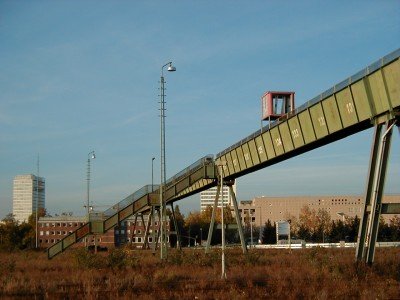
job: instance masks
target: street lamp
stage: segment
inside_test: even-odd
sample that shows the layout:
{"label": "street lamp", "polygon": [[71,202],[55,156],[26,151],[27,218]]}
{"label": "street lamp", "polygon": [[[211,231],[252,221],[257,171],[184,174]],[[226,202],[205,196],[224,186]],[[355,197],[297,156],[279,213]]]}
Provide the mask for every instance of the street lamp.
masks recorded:
{"label": "street lamp", "polygon": [[166,205],[164,197],[164,189],[166,185],[166,168],[165,145],[165,93],[164,68],[168,65],[167,71],[172,72],[176,71],[176,67],[172,66],[172,62],[168,62],[161,67],[160,92],[160,137],[161,159],[160,161],[161,165],[160,172],[161,170],[160,190],[159,188],[160,194],[161,222],[160,227],[161,238],[160,253],[161,259],[167,258],[167,252],[166,229]]}
{"label": "street lamp", "polygon": [[[90,203],[90,160],[96,158],[95,153],[96,152],[92,151],[88,153],[87,166],[87,201],[86,205],[87,213],[87,222],[90,222],[90,209],[91,211]],[[85,240],[85,246],[89,247],[89,237],[86,237]]]}
{"label": "street lamp", "polygon": [[96,152],[92,151],[88,153],[87,166],[87,202],[86,206],[87,210],[87,217],[89,222],[90,220],[90,201],[89,203],[90,197],[90,190],[89,192],[90,184],[90,160],[96,158],[95,153]]}
{"label": "street lamp", "polygon": [[151,190],[153,193],[154,186],[154,182],[153,171],[154,167],[153,169],[153,163],[155,159],[155,157],[153,157],[152,160],[152,171],[151,175],[152,173],[151,177],[152,177]]}
{"label": "street lamp", "polygon": [[219,168],[220,178],[220,186],[221,206],[221,227],[222,232],[221,236],[222,242],[221,251],[222,249],[221,260],[221,266],[222,268],[221,279],[225,279],[227,278],[226,274],[225,261],[225,232],[224,213],[224,209],[223,188],[223,167],[226,166],[226,161],[221,161],[216,164]]}

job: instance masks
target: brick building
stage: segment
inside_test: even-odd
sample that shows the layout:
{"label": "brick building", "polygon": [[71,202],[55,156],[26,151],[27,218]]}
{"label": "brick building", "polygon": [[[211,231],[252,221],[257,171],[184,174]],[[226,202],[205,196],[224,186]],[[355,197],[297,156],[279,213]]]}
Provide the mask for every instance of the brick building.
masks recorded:
{"label": "brick building", "polygon": [[[89,245],[94,245],[95,241],[98,246],[105,248],[111,248],[127,244],[130,244],[134,247],[141,248],[143,245],[145,236],[146,226],[148,222],[148,215],[143,215],[143,220],[141,217],[137,218],[135,225],[135,218],[132,216],[120,224],[120,226],[116,226],[112,229],[101,235],[90,235],[88,238]],[[47,248],[65,237],[86,223],[86,217],[64,216],[48,217],[43,217],[38,220],[38,229],[39,233],[38,237],[39,241],[39,246],[42,248]],[[157,218],[154,223],[155,227],[154,236],[153,233],[153,224],[150,225],[148,237],[149,244],[153,242],[153,237],[158,235],[159,225],[159,221]],[[85,246],[86,242],[84,238],[72,247],[80,247]],[[169,227],[169,222],[167,222],[167,231]]]}

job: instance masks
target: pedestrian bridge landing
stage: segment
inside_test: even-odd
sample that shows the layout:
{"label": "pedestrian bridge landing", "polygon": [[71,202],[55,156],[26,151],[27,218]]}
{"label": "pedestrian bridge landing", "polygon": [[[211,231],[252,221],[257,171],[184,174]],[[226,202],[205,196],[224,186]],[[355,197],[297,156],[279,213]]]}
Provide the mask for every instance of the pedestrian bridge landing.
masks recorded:
{"label": "pedestrian bridge landing", "polygon": [[[231,180],[269,166],[372,127],[399,118],[400,114],[400,48],[334,86],[278,120],[260,129],[238,142],[217,154],[214,160],[212,155],[206,156],[173,177],[166,184],[165,197],[167,203],[176,201],[217,185],[218,170],[214,167],[222,161],[226,162],[222,170],[224,178]],[[150,209],[150,206],[159,204],[159,185],[151,192],[151,186],[147,185],[112,207],[104,213],[105,220],[93,220],[87,223],[48,249],[48,257],[52,258],[90,233],[103,233],[133,214]]]}

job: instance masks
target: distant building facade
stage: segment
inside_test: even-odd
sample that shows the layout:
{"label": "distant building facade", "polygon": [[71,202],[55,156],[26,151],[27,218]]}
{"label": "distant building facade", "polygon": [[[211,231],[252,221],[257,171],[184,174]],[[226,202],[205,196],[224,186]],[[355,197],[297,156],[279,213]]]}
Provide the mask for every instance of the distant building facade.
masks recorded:
{"label": "distant building facade", "polygon": [[[347,217],[361,217],[364,207],[364,197],[355,195],[337,195],[333,196],[299,196],[277,197],[257,197],[249,201],[241,201],[239,205],[239,212],[244,223],[247,218],[251,218],[254,226],[263,226],[268,219],[272,222],[289,219],[292,215],[298,219],[301,210],[305,205],[314,210],[324,209],[329,213],[332,220],[344,219]],[[400,203],[400,194],[398,195],[384,195],[383,199],[383,203]],[[383,215],[386,221],[394,215]]]}
{"label": "distant building facade", "polygon": [[[112,248],[128,244],[141,249],[145,241],[146,226],[148,225],[148,215],[143,215],[143,219],[140,217],[135,220],[134,216],[130,217],[105,233],[100,235],[90,235],[87,242],[83,239],[72,246],[74,247],[84,247],[86,243],[93,246],[95,244],[100,247],[105,248]],[[38,224],[39,229],[38,242],[41,248],[47,248],[56,243],[86,223],[87,219],[86,217],[65,216],[58,216],[54,217],[40,217]],[[156,217],[154,221],[155,230],[153,235],[153,223],[150,225],[147,240],[150,245],[153,241],[154,236],[159,239],[158,230],[159,232],[159,221]],[[167,222],[167,231],[169,231],[169,226],[170,222]],[[169,242],[169,238],[167,235],[167,239]]]}
{"label": "distant building facade", "polygon": [[45,208],[45,179],[42,177],[38,177],[34,175],[31,174],[27,175],[18,175],[14,177],[13,184],[13,213],[15,220],[21,223],[23,222],[27,222],[30,215],[38,209]]}
{"label": "distant building facade", "polygon": [[[213,206],[214,204],[215,199],[217,191],[217,187],[213,187],[209,189],[200,193],[200,207],[201,211],[204,211],[207,207],[208,206]],[[223,189],[223,202],[225,206],[229,205],[229,206],[233,207],[232,203],[231,199],[232,201],[230,190],[228,186],[224,186]],[[235,183],[232,187],[235,194],[236,194],[236,185]],[[219,197],[218,202],[218,207],[221,207],[221,200]]]}

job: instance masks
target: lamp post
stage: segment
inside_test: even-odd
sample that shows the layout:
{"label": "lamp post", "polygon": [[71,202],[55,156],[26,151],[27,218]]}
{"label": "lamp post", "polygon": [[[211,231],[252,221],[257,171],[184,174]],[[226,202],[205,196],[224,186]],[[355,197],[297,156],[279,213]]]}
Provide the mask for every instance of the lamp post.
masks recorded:
{"label": "lamp post", "polygon": [[221,279],[225,279],[227,278],[226,274],[225,261],[225,232],[224,213],[224,209],[223,188],[223,168],[226,164],[226,161],[221,161],[216,164],[219,168],[220,180],[220,186],[221,206],[221,227],[222,232],[221,236],[222,242],[221,251],[222,249],[221,260],[221,266],[222,268]]}
{"label": "lamp post", "polygon": [[87,166],[87,202],[86,206],[87,210],[87,216],[89,222],[90,220],[89,216],[90,212],[90,160],[96,158],[95,153],[96,152],[92,151],[88,153]]}
{"label": "lamp post", "polygon": [[152,193],[154,189],[154,182],[153,169],[154,171],[153,165],[155,158],[156,157],[152,157],[152,171],[151,175],[152,179],[151,184],[151,189]]}
{"label": "lamp post", "polygon": [[[87,213],[87,222],[90,222],[90,163],[91,159],[95,159],[96,158],[95,153],[96,152],[92,151],[88,153],[87,166],[87,201],[86,205]],[[88,248],[89,246],[89,239],[87,236],[86,240],[86,244]]]}
{"label": "lamp post", "polygon": [[164,67],[168,66],[167,70],[170,72],[176,71],[176,67],[172,66],[172,62],[168,62],[161,67],[160,92],[160,138],[161,158],[160,162],[161,166],[160,171],[161,171],[160,190],[159,188],[160,194],[161,222],[160,227],[161,238],[160,249],[160,255],[161,259],[167,258],[167,252],[166,229],[166,205],[164,197],[164,190],[166,183],[166,168],[165,145],[165,94]]}

